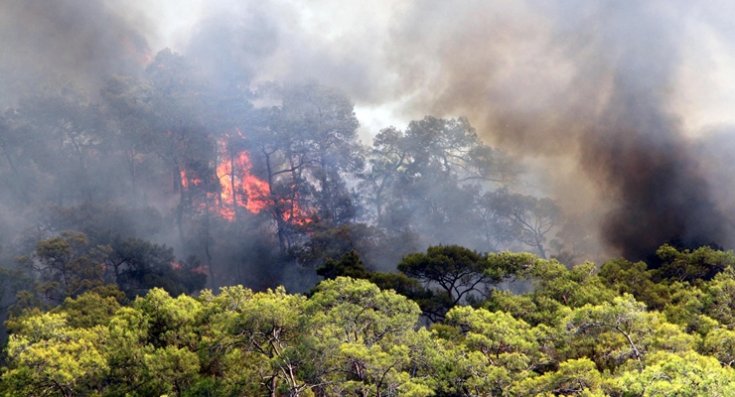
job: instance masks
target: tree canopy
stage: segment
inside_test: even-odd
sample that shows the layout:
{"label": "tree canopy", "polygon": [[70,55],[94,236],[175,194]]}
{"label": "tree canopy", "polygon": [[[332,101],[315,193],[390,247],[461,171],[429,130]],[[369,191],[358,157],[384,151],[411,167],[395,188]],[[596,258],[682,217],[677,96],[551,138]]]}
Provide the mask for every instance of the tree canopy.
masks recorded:
{"label": "tree canopy", "polygon": [[[196,396],[264,395],[279,396],[637,396],[700,395],[728,396],[735,392],[735,325],[729,285],[735,283],[735,271],[729,262],[712,278],[701,279],[701,256],[665,248],[680,261],[689,261],[683,272],[664,279],[639,261],[623,273],[624,260],[610,261],[599,268],[588,262],[569,268],[553,260],[522,253],[480,254],[462,247],[439,246],[407,256],[400,267],[404,274],[369,272],[355,252],[326,263],[319,272],[326,278],[307,295],[289,293],[282,287],[257,292],[240,286],[225,287],[216,293],[206,289],[196,296],[177,296],[157,287],[123,305],[120,296],[93,289],[64,300],[62,304],[45,311],[34,308],[17,311],[8,323],[10,334],[0,386],[3,395]],[[422,302],[431,291],[454,294],[443,316],[428,322]],[[456,299],[480,277],[487,286],[486,292],[471,299]],[[500,287],[509,281],[531,284],[532,288],[513,291]],[[657,286],[655,295],[634,286],[641,283]],[[707,255],[726,259],[731,253],[713,250]],[[472,271],[471,282],[454,276]]]}

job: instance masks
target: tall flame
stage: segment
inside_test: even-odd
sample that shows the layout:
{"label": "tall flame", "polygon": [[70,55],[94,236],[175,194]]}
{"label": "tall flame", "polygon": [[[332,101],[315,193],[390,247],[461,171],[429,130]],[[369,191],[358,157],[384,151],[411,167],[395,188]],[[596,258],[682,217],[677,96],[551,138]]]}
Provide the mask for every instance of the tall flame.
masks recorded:
{"label": "tall flame", "polygon": [[187,189],[189,186],[189,182],[186,171],[184,168],[181,168],[179,172],[180,173],[180,177],[181,183],[182,188]]}
{"label": "tall flame", "polygon": [[220,142],[220,153],[225,155],[216,167],[216,174],[220,187],[220,201],[219,212],[222,217],[231,221],[235,219],[235,211],[236,207],[244,208],[250,212],[256,214],[267,208],[270,202],[270,189],[268,183],[252,174],[252,164],[248,152],[244,150],[233,154],[227,150],[226,143]]}
{"label": "tall flame", "polygon": [[[254,214],[258,214],[265,210],[275,210],[276,204],[280,211],[282,220],[292,224],[304,225],[312,222],[311,215],[300,205],[297,194],[293,194],[291,198],[276,198],[272,196],[269,182],[259,178],[252,173],[253,166],[249,154],[246,150],[235,151],[229,150],[226,140],[220,140],[218,145],[219,161],[216,166],[215,171],[217,181],[220,188],[218,193],[207,193],[207,203],[203,203],[202,207],[214,208],[215,212],[222,218],[231,222],[236,220],[238,207]],[[182,189],[189,189],[191,185],[196,186],[201,185],[201,179],[193,177],[182,167],[180,171]]]}

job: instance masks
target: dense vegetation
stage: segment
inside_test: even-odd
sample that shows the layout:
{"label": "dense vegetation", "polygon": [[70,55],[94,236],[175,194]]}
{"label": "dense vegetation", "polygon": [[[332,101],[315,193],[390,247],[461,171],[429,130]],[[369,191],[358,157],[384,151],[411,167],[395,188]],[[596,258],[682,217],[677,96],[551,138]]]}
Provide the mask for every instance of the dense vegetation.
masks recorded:
{"label": "dense vegetation", "polygon": [[[731,123],[714,104],[733,88],[720,75],[732,37],[717,8],[662,2],[480,2],[370,2],[370,12],[345,2],[171,1],[8,1],[0,3],[0,396],[552,396],[735,396],[735,255],[713,247],[735,246]],[[714,71],[703,80],[695,70]]]}
{"label": "dense vegetation", "polygon": [[240,286],[224,287],[217,294],[206,289],[196,296],[173,296],[158,287],[129,301],[113,288],[102,288],[77,295],[48,311],[25,307],[7,322],[11,331],[1,389],[7,396],[150,396],[154,395],[197,396],[337,396],[526,396],[537,395],[620,396],[735,396],[735,314],[735,254],[708,248],[680,250],[666,244],[657,251],[657,269],[650,269],[645,263],[614,260],[599,266],[588,262],[571,267],[530,254],[502,253],[482,254],[457,246],[438,246],[405,257],[398,266],[400,273],[368,272],[355,252],[325,263],[318,271],[326,278],[307,295],[291,294],[280,288],[257,292]]}
{"label": "dense vegetation", "polygon": [[[204,60],[163,49],[148,62],[119,75],[104,75],[99,90],[90,92],[66,86],[29,89],[0,114],[0,213],[0,323],[12,307],[54,307],[67,297],[113,284],[130,299],[158,286],[173,294],[240,284],[259,290],[283,284],[293,290],[308,291],[319,279],[314,269],[328,259],[356,252],[370,270],[392,270],[404,255],[437,244],[458,244],[481,251],[525,250],[564,261],[585,252],[585,233],[578,233],[552,200],[528,193],[537,191],[521,182],[524,170],[503,152],[484,143],[466,118],[425,117],[400,128],[390,126],[379,131],[361,131],[373,141],[361,142],[358,118],[350,98],[335,90],[315,83],[247,84],[239,79],[244,76],[215,73],[200,63]],[[0,341],[4,340],[4,328],[0,326]]]}

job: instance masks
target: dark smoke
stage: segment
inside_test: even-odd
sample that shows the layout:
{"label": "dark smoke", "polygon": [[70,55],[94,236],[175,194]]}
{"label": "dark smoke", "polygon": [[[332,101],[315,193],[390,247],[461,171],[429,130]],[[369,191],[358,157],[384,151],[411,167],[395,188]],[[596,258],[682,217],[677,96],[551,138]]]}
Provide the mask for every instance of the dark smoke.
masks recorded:
{"label": "dark smoke", "polygon": [[591,54],[593,58],[580,65],[582,84],[591,84],[585,79],[593,73],[590,67],[609,71],[610,89],[599,112],[580,136],[581,167],[599,183],[602,194],[612,199],[611,209],[605,216],[601,231],[605,241],[627,258],[642,259],[649,257],[661,243],[670,243],[690,248],[702,245],[722,243],[726,237],[727,219],[715,205],[710,189],[694,152],[695,144],[683,136],[679,120],[668,111],[670,96],[667,88],[674,85],[675,67],[680,63],[675,30],[683,28],[677,21],[662,20],[665,16],[659,8],[641,4],[606,7],[605,19],[598,27],[602,40]]}
{"label": "dark smoke", "polygon": [[[661,243],[670,242],[685,246],[733,243],[727,214],[721,208],[730,189],[719,185],[712,189],[714,165],[692,149],[699,143],[687,134],[680,109],[674,107],[681,64],[687,61],[683,48],[692,45],[692,26],[706,25],[716,16],[713,27],[716,36],[727,24],[716,10],[721,5],[701,6],[685,1],[659,1],[641,2],[564,0],[426,2],[377,2],[371,7],[333,0],[320,0],[301,5],[287,2],[221,1],[199,3],[204,13],[181,33],[178,49],[200,74],[191,80],[206,80],[220,96],[225,94],[235,109],[242,109],[241,94],[263,82],[301,82],[314,80],[342,91],[359,106],[379,108],[405,122],[429,114],[448,117],[467,116],[484,140],[511,151],[518,158],[540,164],[543,194],[551,194],[571,218],[596,233],[608,253],[635,258],[647,257]],[[114,75],[139,76],[152,59],[147,42],[173,20],[151,15],[152,21],[133,15],[133,9],[145,2],[61,0],[52,2],[7,0],[0,4],[0,106],[16,105],[17,98],[68,87],[93,95]],[[169,124],[195,118],[196,112],[174,110]],[[130,124],[120,124],[122,143],[132,143]],[[236,120],[240,116],[209,100],[203,107],[213,107]],[[458,225],[446,235],[463,236],[475,233]],[[186,128],[209,133],[210,126],[193,125]],[[148,195],[145,205],[166,200]],[[182,8],[197,2],[180,2]],[[135,113],[126,120],[140,120]],[[1,213],[17,213],[3,207]],[[173,0],[168,8],[180,7]]]}
{"label": "dark smoke", "polygon": [[675,124],[635,97],[614,94],[609,107],[598,128],[590,130],[583,138],[581,162],[586,171],[599,182],[603,192],[613,200],[613,207],[606,215],[602,227],[603,235],[608,244],[617,249],[626,258],[643,259],[651,255],[660,244],[669,243],[690,248],[724,241],[724,235],[726,219],[714,204],[707,181],[703,177],[698,163],[690,151],[693,145],[680,135]]}
{"label": "dark smoke", "polygon": [[[544,156],[551,166],[560,158],[577,159],[578,169],[569,175],[551,171],[549,178],[556,180],[556,197],[562,202],[574,202],[584,195],[588,212],[604,213],[599,227],[601,240],[616,253],[638,260],[649,256],[660,245],[667,242],[687,247],[727,242],[730,221],[717,207],[702,165],[693,150],[696,144],[685,137],[672,105],[678,69],[683,61],[680,52],[691,15],[701,15],[700,9],[682,2],[532,2],[500,3],[492,7],[476,2],[463,2],[461,6],[432,3],[437,7],[417,6],[397,26],[393,54],[422,54],[398,63],[408,90],[421,92],[413,107],[434,109],[438,113],[470,113],[475,123],[481,122],[487,138],[514,149],[521,156]],[[594,192],[586,195],[584,183],[574,182],[579,188],[569,191],[570,182],[582,176],[593,182]],[[423,21],[440,20],[439,28]]]}
{"label": "dark smoke", "polygon": [[5,0],[0,3],[0,89],[0,105],[10,105],[21,96],[62,88],[82,90],[94,95],[109,76],[122,73],[129,74],[139,70],[149,60],[150,52],[145,39],[136,26],[127,22],[126,9],[109,7],[110,2],[75,0],[43,1],[39,0]]}

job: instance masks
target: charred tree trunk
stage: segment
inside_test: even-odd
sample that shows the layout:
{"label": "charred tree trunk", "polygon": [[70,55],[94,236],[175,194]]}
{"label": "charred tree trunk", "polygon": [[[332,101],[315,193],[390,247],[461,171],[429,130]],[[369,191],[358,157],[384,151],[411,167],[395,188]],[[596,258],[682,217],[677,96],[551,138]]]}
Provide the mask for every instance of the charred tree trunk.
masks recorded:
{"label": "charred tree trunk", "polygon": [[176,213],[176,223],[178,234],[179,240],[182,244],[184,242],[183,223],[183,219],[184,209],[186,201],[185,198],[185,190],[182,185],[181,178],[181,169],[177,163],[173,169],[173,183],[174,191],[179,193],[179,202],[177,206]]}
{"label": "charred tree trunk", "polygon": [[268,152],[264,147],[262,150],[265,160],[267,172],[267,180],[271,204],[271,212],[276,223],[277,233],[276,231],[279,244],[280,253],[285,254],[288,250],[285,232],[285,224],[283,218],[283,212],[281,205],[274,192],[275,175],[272,168],[271,158],[272,152]]}
{"label": "charred tree trunk", "polygon": [[335,209],[332,204],[333,200],[329,178],[329,173],[324,154],[321,154],[320,163],[320,177],[321,191],[320,198],[322,209],[321,213],[325,221],[329,224],[335,224]]}
{"label": "charred tree trunk", "polygon": [[207,268],[210,287],[213,289],[215,289],[219,287],[215,271],[213,268],[213,264],[211,251],[210,246],[211,241],[210,224],[210,209],[208,201],[205,208],[205,218],[204,222],[205,236],[204,247],[206,263]]}
{"label": "charred tree trunk", "polygon": [[228,152],[230,164],[230,186],[232,197],[231,203],[234,216],[236,221],[238,217],[237,193],[235,178],[235,171],[236,173],[235,167],[234,154],[232,150]]}

